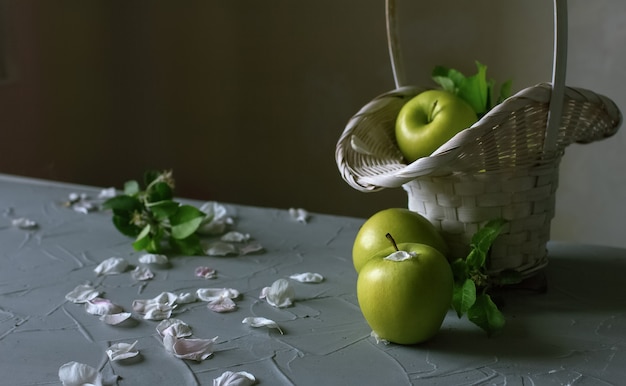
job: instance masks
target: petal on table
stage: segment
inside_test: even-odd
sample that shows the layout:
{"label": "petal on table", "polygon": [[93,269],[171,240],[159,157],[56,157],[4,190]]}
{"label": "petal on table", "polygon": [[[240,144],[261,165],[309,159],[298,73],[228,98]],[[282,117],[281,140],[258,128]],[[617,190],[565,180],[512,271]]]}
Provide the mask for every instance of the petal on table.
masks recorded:
{"label": "petal on table", "polygon": [[141,281],[145,281],[154,278],[154,274],[149,268],[140,266],[136,266],[131,272],[131,276],[134,280]]}
{"label": "petal on table", "polygon": [[237,299],[240,295],[238,290],[230,288],[201,288],[196,291],[196,295],[199,300],[209,302],[217,299],[224,298]]}
{"label": "petal on table", "polygon": [[292,219],[299,222],[303,223],[307,223],[309,218],[309,212],[302,208],[289,208],[289,213]]}
{"label": "petal on table", "polygon": [[162,254],[152,254],[148,253],[143,255],[138,259],[139,263],[145,264],[149,264],[164,265],[170,262],[167,256]]}
{"label": "petal on table", "polygon": [[90,285],[86,284],[83,284],[76,287],[65,296],[66,300],[70,301],[74,303],[85,303],[90,300],[99,296],[100,292]]}
{"label": "petal on table", "polygon": [[120,306],[115,304],[108,299],[97,297],[90,300],[85,303],[85,308],[87,313],[100,316],[110,314],[117,314],[123,311],[123,308]]}
{"label": "petal on table", "polygon": [[237,305],[231,298],[227,297],[221,297],[212,300],[208,302],[208,308],[213,311],[220,313],[231,312],[237,309]]}
{"label": "petal on table", "polygon": [[104,275],[113,275],[122,273],[126,270],[128,266],[128,262],[124,259],[120,257],[112,257],[105,260],[98,265],[93,271],[99,276]]}
{"label": "petal on table", "polygon": [[196,339],[180,338],[175,340],[172,346],[172,352],[175,357],[182,359],[186,359],[199,361],[204,360],[211,356],[213,353],[213,343],[217,340],[217,336],[211,339]]}
{"label": "petal on table", "polygon": [[244,371],[236,372],[226,371],[218,377],[213,380],[213,386],[250,386],[255,384],[256,380],[255,376],[250,373]]}
{"label": "petal on table", "polygon": [[323,281],[324,279],[322,275],[318,273],[306,272],[307,273],[303,273],[295,274],[291,275],[290,278],[297,281],[305,283],[319,283]]}
{"label": "petal on table", "polygon": [[162,321],[157,325],[156,329],[160,336],[163,337],[166,335],[174,336],[174,337],[178,338],[191,336],[192,330],[190,326],[185,322],[179,319],[175,318],[171,318]]}
{"label": "petal on table", "polygon": [[111,361],[116,361],[126,359],[137,356],[139,353],[139,351],[134,349],[138,341],[136,341],[131,344],[121,342],[111,345],[106,351],[107,355]]}
{"label": "petal on table", "polygon": [[101,374],[94,368],[85,364],[72,361],[64,364],[59,368],[58,375],[60,380],[64,386],[80,386],[89,385],[100,386],[102,385]]}
{"label": "petal on table", "polygon": [[248,325],[252,327],[262,327],[273,328],[277,329],[282,336],[283,331],[275,321],[262,317],[247,317],[243,319],[242,323]]}
{"label": "petal on table", "polygon": [[101,315],[100,320],[109,325],[116,325],[120,324],[129,319],[133,315],[129,312],[122,312],[120,313]]}
{"label": "petal on table", "polygon": [[240,243],[249,241],[251,238],[250,234],[240,232],[236,231],[230,231],[223,235],[220,239],[221,241],[228,242],[235,242]]}
{"label": "petal on table", "polygon": [[195,276],[207,279],[213,279],[217,277],[217,272],[215,269],[208,267],[204,266],[200,266],[195,269]]}
{"label": "petal on table", "polygon": [[227,256],[238,255],[239,253],[238,248],[233,244],[220,241],[216,241],[208,244],[204,249],[205,254],[209,256],[220,256],[222,257]]}
{"label": "petal on table", "polygon": [[260,298],[265,299],[267,303],[275,307],[280,308],[288,307],[292,305],[295,297],[295,292],[289,281],[282,278],[275,281],[270,287],[266,287],[262,289],[261,293]]}

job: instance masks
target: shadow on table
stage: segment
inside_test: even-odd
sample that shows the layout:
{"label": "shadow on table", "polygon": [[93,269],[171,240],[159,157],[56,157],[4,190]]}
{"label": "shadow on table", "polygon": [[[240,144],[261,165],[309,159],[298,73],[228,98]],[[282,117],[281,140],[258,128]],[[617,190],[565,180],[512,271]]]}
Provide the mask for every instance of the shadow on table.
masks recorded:
{"label": "shadow on table", "polygon": [[522,360],[561,357],[579,349],[614,339],[621,327],[626,327],[626,290],[626,251],[615,248],[564,244],[551,254],[549,264],[541,274],[545,275],[547,286],[543,293],[533,286],[533,290],[523,289],[512,289],[501,291],[494,295],[501,301],[500,308],[507,320],[507,324],[500,334],[490,337],[464,317],[460,321],[452,311],[446,319],[439,334],[431,341],[422,346],[435,353],[466,356],[483,357],[491,356]]}

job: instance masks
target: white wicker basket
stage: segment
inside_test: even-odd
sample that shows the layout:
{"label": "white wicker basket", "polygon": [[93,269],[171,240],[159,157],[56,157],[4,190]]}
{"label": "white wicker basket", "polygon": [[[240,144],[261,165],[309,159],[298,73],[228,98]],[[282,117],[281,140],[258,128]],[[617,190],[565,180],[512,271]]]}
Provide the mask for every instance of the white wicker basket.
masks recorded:
{"label": "white wicker basket", "polygon": [[336,146],[336,162],[344,180],[355,189],[366,192],[402,187],[408,192],[408,208],[425,216],[440,230],[450,246],[452,259],[467,257],[471,236],[489,220],[502,218],[508,221],[504,231],[496,241],[490,253],[489,272],[495,274],[503,270],[515,269],[527,277],[547,264],[546,244],[550,237],[550,222],[554,215],[559,163],[566,147],[572,143],[588,143],[614,135],[621,123],[622,117],[616,105],[609,99],[588,90],[565,86],[566,30],[566,0],[555,0],[555,50],[552,82],[540,84],[520,91],[491,110],[475,124],[459,133],[430,155],[407,165],[395,141],[395,118],[404,103],[425,89],[403,85],[395,33],[395,12],[392,0],[387,0],[388,38],[396,89],[375,98],[350,119]]}

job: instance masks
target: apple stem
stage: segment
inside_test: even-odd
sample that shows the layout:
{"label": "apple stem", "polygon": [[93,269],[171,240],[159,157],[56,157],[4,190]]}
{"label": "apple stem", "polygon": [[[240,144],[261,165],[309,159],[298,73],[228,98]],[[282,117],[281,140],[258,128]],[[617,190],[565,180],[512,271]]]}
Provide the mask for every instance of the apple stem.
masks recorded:
{"label": "apple stem", "polygon": [[387,239],[389,239],[396,251],[399,251],[399,249],[396,242],[390,233],[387,233],[386,236]]}
{"label": "apple stem", "polygon": [[434,120],[435,110],[438,104],[438,100],[435,100],[433,103],[428,119],[428,122],[432,122],[433,118]]}

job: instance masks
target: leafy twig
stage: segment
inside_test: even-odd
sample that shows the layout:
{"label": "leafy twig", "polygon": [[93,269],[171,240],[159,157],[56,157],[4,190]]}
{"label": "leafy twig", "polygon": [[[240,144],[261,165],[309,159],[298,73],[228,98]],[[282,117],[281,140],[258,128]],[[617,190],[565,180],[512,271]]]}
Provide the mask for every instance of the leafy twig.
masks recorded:
{"label": "leafy twig", "polygon": [[486,268],[489,249],[507,222],[501,219],[490,221],[473,236],[471,243],[471,250],[466,259],[458,259],[451,263],[455,281],[452,304],[460,319],[466,313],[469,320],[484,330],[490,336],[502,330],[505,324],[505,318],[489,295],[489,290],[498,285],[519,283],[522,279],[519,272],[512,270],[506,270],[495,276],[491,276],[486,273]]}
{"label": "leafy twig", "polygon": [[494,94],[495,81],[486,77],[487,66],[476,61],[477,73],[471,76],[466,76],[457,70],[441,66],[436,66],[432,73],[432,78],[441,88],[458,96],[469,104],[474,110],[479,118],[495,106],[511,95],[511,89],[512,83],[510,79],[501,84],[497,99]]}
{"label": "leafy twig", "polygon": [[111,198],[104,202],[103,207],[113,211],[113,222],[118,231],[127,236],[135,237],[133,244],[134,250],[145,250],[152,253],[160,253],[168,246],[177,252],[190,255],[200,254],[202,249],[196,232],[206,214],[192,205],[182,205],[173,199],[174,178],[171,171],[158,172],[150,171],[145,173],[144,178],[145,189],[142,190],[140,183],[134,180],[125,183],[123,194]]}

